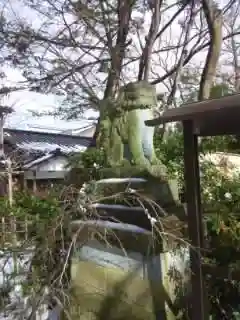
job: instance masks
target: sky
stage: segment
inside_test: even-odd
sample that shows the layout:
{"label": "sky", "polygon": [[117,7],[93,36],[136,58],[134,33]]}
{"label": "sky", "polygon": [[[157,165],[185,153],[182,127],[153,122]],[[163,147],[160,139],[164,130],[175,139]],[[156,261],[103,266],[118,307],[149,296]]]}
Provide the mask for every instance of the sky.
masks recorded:
{"label": "sky", "polygon": [[[31,92],[27,91],[14,92],[8,96],[3,98],[1,102],[2,105],[7,105],[13,107],[14,113],[7,117],[5,121],[5,127],[22,129],[25,130],[43,130],[52,131],[52,129],[58,129],[65,130],[78,128],[85,126],[91,122],[91,121],[84,120],[89,117],[96,116],[97,118],[97,113],[92,111],[85,112],[84,119],[80,120],[72,121],[68,121],[51,116],[45,116],[39,117],[32,115],[32,112],[41,111],[41,112],[48,111],[53,111],[58,106],[59,102],[59,97],[52,94],[43,94]],[[19,81],[19,82],[23,80],[23,78],[18,70],[12,69],[8,67],[4,69],[6,75],[6,79],[4,81],[6,86],[6,80],[9,85],[13,85]]]}
{"label": "sky", "polygon": [[[15,111],[11,116],[6,119],[6,126],[22,129],[30,129],[32,125],[35,129],[38,125],[42,128],[59,128],[63,130],[74,128],[78,128],[87,124],[86,120],[72,121],[66,121],[48,116],[40,117],[33,117],[31,111],[53,111],[59,103],[59,98],[51,94],[46,95],[42,94],[25,91],[21,92],[16,92],[1,100],[1,104],[12,105]],[[2,83],[6,84],[6,82],[12,85],[24,79],[19,71],[13,69],[6,66],[4,70],[7,78],[2,80]],[[174,64],[174,55],[161,53],[163,54],[153,57],[159,61],[154,61],[162,66],[157,70],[158,74],[161,74],[163,68],[168,66]],[[171,42],[175,43],[178,41],[180,33],[178,21],[170,28],[169,33],[165,33],[162,39],[162,43],[167,42],[171,39]],[[205,58],[205,53],[201,52],[193,58],[192,64],[199,67],[203,65]],[[30,12],[24,9],[25,10],[21,10],[21,16],[27,19],[31,19],[36,27],[41,25],[41,22],[34,18]],[[84,116],[84,118],[95,116],[97,116],[96,112],[88,111]],[[12,7],[19,11],[18,7],[19,1],[13,0],[11,2]],[[145,15],[144,29],[147,30],[149,25],[149,17]],[[220,7],[224,5],[227,2],[224,0],[218,0]],[[163,86],[159,85],[157,90],[166,90]],[[163,20],[166,21],[169,19],[169,15],[165,15]],[[183,15],[180,19],[184,19]],[[0,84],[1,86],[1,79]]]}

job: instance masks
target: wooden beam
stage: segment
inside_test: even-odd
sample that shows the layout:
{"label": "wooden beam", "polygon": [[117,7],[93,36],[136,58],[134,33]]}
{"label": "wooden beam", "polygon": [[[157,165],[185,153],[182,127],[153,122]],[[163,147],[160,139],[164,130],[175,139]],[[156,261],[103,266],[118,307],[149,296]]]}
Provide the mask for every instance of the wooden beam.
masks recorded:
{"label": "wooden beam", "polygon": [[204,279],[201,264],[201,248],[203,244],[203,236],[202,217],[200,205],[200,189],[198,157],[198,144],[197,137],[194,133],[194,126],[191,120],[183,121],[184,145],[184,166],[185,176],[186,198],[188,222],[188,229],[190,245],[191,281],[192,279],[191,310],[190,319],[195,320],[205,320],[209,319],[206,306],[206,297],[204,285]]}
{"label": "wooden beam", "polygon": [[[153,119],[145,121],[146,126],[155,126],[169,122],[184,121],[196,120],[200,117],[204,118],[205,122],[209,117],[219,116],[223,119],[227,114],[231,114],[231,120],[235,120],[237,113],[239,116],[240,97],[240,93],[236,93],[238,94],[228,95],[224,97],[214,99],[210,99],[196,102],[184,104],[179,108],[174,108],[166,110],[160,117]],[[217,128],[217,122],[216,125]]]}

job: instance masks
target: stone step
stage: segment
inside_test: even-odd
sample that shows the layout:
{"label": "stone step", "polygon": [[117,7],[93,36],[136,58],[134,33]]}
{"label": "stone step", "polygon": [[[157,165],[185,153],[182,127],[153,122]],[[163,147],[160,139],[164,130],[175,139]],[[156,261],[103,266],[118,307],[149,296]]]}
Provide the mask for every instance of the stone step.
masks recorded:
{"label": "stone step", "polygon": [[97,226],[102,227],[108,229],[112,229],[129,231],[131,232],[150,233],[146,229],[139,227],[135,225],[124,223],[119,222],[115,222],[100,220],[84,220],[86,221],[80,220],[76,220],[71,222],[71,226],[73,227],[82,226],[87,226],[85,225],[92,226]]}
{"label": "stone step", "polygon": [[170,205],[174,203],[179,203],[178,185],[175,180],[169,180],[168,182],[157,179],[149,179],[147,180],[143,178],[132,177],[130,178],[114,178],[102,179],[97,181],[96,190],[97,194],[102,198],[123,193],[124,193],[126,198],[126,193],[132,194],[135,193],[142,195],[143,198],[148,198],[159,203],[164,207]]}
{"label": "stone step", "polygon": [[142,178],[136,178],[133,177],[129,178],[110,178],[98,180],[96,183],[99,184],[114,184],[131,183],[137,184],[135,183],[142,183],[147,182],[147,180]]}
{"label": "stone step", "polygon": [[[186,219],[186,213],[182,205],[178,206],[170,206],[166,208],[162,208],[157,203],[151,203],[141,204],[145,206],[143,207],[138,204],[132,207],[129,203],[124,204],[116,203],[95,203],[89,206],[91,214],[90,215],[90,219],[95,219],[106,220],[116,222],[128,223],[150,230],[152,229],[152,223],[154,223],[160,219],[164,219],[170,216],[175,216],[179,219],[185,223]],[[93,214],[92,210],[95,211],[96,214]]]}
{"label": "stone step", "polygon": [[136,211],[142,213],[144,213],[144,208],[140,207],[131,207],[123,205],[117,204],[107,204],[99,203],[95,203],[89,206],[92,208],[101,209],[105,210],[109,210],[109,211],[113,210],[126,211],[124,210],[132,211]]}
{"label": "stone step", "polygon": [[131,192],[132,191],[134,192],[140,190],[144,190],[147,183],[147,180],[142,178],[136,178],[132,177],[134,178],[111,178],[103,179],[96,181],[97,193],[108,195],[120,192],[124,192],[128,190]]}
{"label": "stone step", "polygon": [[156,216],[156,212],[161,217],[167,215],[168,206],[162,206],[162,204],[155,201],[155,200],[145,196],[144,192],[138,191],[134,194],[128,193],[112,194],[106,195],[105,193],[105,197],[100,197],[98,202],[91,205],[91,208],[97,209],[97,211],[102,211],[104,210],[111,213],[111,211],[115,210],[122,211],[127,210],[128,212],[132,211],[136,212],[136,210],[140,214],[144,213],[144,209]]}
{"label": "stone step", "polygon": [[[126,240],[126,244],[131,245],[132,241],[138,239],[135,238],[136,234],[143,234],[151,236],[147,241],[149,247],[149,240],[152,241],[153,233],[155,236],[154,245],[160,244],[163,234],[158,230],[163,230],[165,239],[168,239],[168,242],[177,244],[176,239],[180,239],[186,237],[185,228],[186,230],[186,224],[179,220],[174,214],[165,218],[160,222],[156,222],[156,230],[149,222],[148,226],[142,223],[141,218],[135,223],[130,219],[121,219],[121,221],[112,220],[106,219],[93,219],[93,217],[82,220],[75,220],[70,223],[70,227],[69,231],[74,233],[78,232],[80,237],[86,240],[86,236],[89,240],[89,234],[92,232],[94,235],[94,240],[100,234],[96,231],[103,231],[103,235],[98,239],[103,240],[103,236],[110,236],[109,241],[116,240],[117,244],[121,243],[122,248],[122,243],[119,239],[119,235],[117,231],[123,232],[124,234],[128,233],[129,235],[134,234],[134,238],[124,239]],[[141,244],[137,241],[137,245],[138,249],[141,249]],[[108,233],[104,231],[108,229],[110,231],[115,231]],[[83,227],[87,227],[87,231],[86,229],[85,232]]]}
{"label": "stone step", "polygon": [[[126,205],[116,204],[111,204],[95,203],[90,206],[91,209],[95,209],[97,212],[97,217],[101,220],[106,220],[110,221],[115,222],[125,223],[133,225],[149,230],[152,228],[151,221],[149,218],[149,213],[143,208],[139,206],[131,207]],[[96,218],[94,215],[91,217]]]}
{"label": "stone step", "polygon": [[[153,243],[153,233],[152,229],[148,230],[144,227],[133,225],[130,222],[126,223],[117,222],[115,221],[91,220],[76,220],[71,222],[69,226],[69,230],[75,237],[75,241],[79,249],[91,239],[96,242],[97,241],[105,246],[107,252],[109,248],[116,247],[120,249],[123,254],[127,256],[127,252],[140,252],[145,255],[151,254],[151,250],[154,250],[154,255],[158,252],[162,252],[162,239],[160,235],[156,234],[154,238],[154,243],[152,246],[149,244]],[[101,252],[104,254],[104,251]]]}

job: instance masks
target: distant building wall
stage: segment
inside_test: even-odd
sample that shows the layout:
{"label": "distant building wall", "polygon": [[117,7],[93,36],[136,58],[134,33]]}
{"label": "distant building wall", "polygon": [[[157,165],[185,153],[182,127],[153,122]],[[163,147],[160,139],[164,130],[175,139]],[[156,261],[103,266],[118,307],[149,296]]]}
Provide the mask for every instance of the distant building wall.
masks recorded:
{"label": "distant building wall", "polygon": [[31,166],[31,170],[44,171],[66,171],[66,168],[65,168],[68,162],[67,159],[67,157],[63,156],[59,156],[55,157],[36,165],[32,167]]}

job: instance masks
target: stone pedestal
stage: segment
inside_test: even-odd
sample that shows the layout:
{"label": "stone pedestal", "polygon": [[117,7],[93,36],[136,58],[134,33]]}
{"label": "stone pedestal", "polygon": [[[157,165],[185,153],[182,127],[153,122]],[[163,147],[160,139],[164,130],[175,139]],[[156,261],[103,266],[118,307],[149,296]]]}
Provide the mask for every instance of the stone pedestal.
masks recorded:
{"label": "stone pedestal", "polygon": [[[99,181],[100,180],[107,179],[112,180],[112,184],[109,180],[109,183],[101,184],[105,189],[105,193],[107,188],[113,193],[116,191],[121,191],[125,190],[127,186],[130,187],[140,189],[144,192],[145,195],[158,202],[163,206],[171,204],[170,205],[179,203],[178,184],[176,180],[172,180],[161,176],[161,172],[158,168],[153,166],[150,171],[145,168],[138,166],[126,166],[124,167],[121,166],[113,168],[89,169],[76,168],[71,171],[66,179],[70,183],[80,187],[84,183],[93,180]],[[114,182],[114,179],[119,179],[123,180],[118,183]],[[124,183],[124,178],[125,179],[130,179],[133,178],[131,183],[127,180]],[[140,180],[137,183],[135,179],[142,179],[142,183]]]}
{"label": "stone pedestal", "polygon": [[[71,287],[69,313],[73,320],[86,319],[116,319],[120,320],[133,319],[169,320],[176,319],[176,311],[173,306],[176,298],[176,283],[170,280],[169,272],[178,255],[171,256],[170,252],[165,252],[160,238],[150,232],[135,226],[125,224],[102,221],[95,222],[91,221],[85,222],[75,221],[72,225],[73,234],[79,233],[74,254],[72,258],[71,275],[72,280]],[[186,263],[180,258],[181,265],[175,265],[179,270],[184,268]]]}
{"label": "stone pedestal", "polygon": [[[152,173],[140,167],[103,168],[94,173],[87,170],[81,170],[82,182],[97,180],[95,192],[102,200],[89,207],[90,212],[89,218],[97,220],[87,221],[89,213],[85,213],[81,220],[72,222],[71,231],[74,237],[78,235],[72,260],[71,275],[70,301],[67,309],[73,320],[85,319],[98,320],[112,319],[125,320],[130,319],[147,320],[175,320],[179,311],[175,304],[178,297],[179,280],[173,279],[174,271],[178,270],[182,275],[187,263],[176,249],[178,241],[175,240],[183,237],[181,222],[178,217],[184,215],[183,209],[179,202],[177,182],[162,178],[157,169],[153,168]],[[141,203],[131,199],[130,189],[140,197]],[[152,225],[149,216],[155,219],[154,228]],[[123,197],[114,197],[114,194],[123,194]]]}

